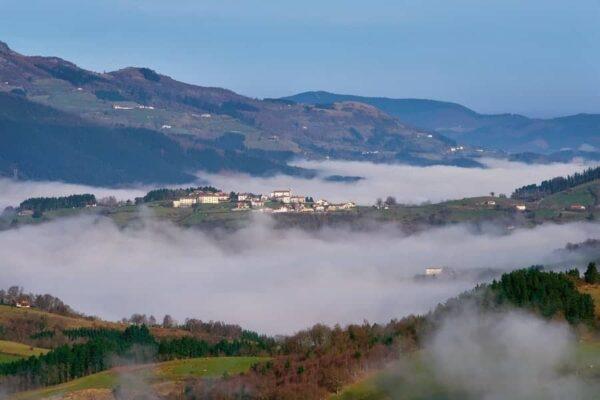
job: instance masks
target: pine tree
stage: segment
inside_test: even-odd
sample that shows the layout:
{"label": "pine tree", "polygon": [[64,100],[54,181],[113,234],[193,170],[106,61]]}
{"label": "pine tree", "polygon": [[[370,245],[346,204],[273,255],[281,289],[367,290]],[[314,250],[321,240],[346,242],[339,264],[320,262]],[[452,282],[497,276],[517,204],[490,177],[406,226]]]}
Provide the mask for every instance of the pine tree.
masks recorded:
{"label": "pine tree", "polygon": [[584,279],[586,283],[593,284],[600,283],[600,275],[594,262],[590,262],[588,266],[586,271],[584,274]]}

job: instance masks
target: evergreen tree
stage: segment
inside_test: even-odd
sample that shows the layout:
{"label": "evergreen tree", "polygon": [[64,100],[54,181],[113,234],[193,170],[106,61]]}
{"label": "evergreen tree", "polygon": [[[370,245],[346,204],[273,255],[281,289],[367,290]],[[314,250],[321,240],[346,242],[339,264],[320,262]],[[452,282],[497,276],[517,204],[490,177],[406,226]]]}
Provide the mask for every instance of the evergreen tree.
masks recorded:
{"label": "evergreen tree", "polygon": [[593,284],[600,283],[600,275],[594,262],[590,262],[588,266],[586,271],[584,274],[584,279],[586,283]]}

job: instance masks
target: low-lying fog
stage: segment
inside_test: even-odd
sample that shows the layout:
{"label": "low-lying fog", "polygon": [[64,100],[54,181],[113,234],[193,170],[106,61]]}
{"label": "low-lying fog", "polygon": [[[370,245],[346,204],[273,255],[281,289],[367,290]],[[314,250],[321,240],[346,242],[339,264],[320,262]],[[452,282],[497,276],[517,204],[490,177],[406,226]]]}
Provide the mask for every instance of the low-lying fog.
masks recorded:
{"label": "low-lying fog", "polygon": [[[447,166],[420,167],[397,164],[393,165],[362,162],[332,161],[319,162],[313,161],[302,161],[295,164],[298,166],[318,170],[318,177],[310,180],[279,175],[267,178],[257,178],[242,174],[199,175],[217,187],[238,191],[248,191],[258,193],[267,193],[276,188],[292,188],[296,193],[312,195],[316,198],[325,198],[331,201],[340,201],[351,200],[363,205],[373,204],[378,197],[384,199],[389,195],[393,196],[401,203],[421,203],[426,201],[437,202],[450,199],[487,195],[492,192],[510,195],[516,188],[558,176],[568,175],[586,169],[586,164],[578,163],[539,165],[529,165],[521,163],[487,159],[485,163],[487,168],[466,168]],[[323,179],[335,175],[360,177],[365,178],[353,183],[333,182]]]}
{"label": "low-lying fog", "polygon": [[[48,292],[58,296],[81,311],[111,319],[118,319],[136,312],[152,314],[159,318],[168,312],[181,321],[185,317],[232,322],[265,333],[290,333],[318,322],[330,324],[369,321],[385,321],[412,313],[424,313],[439,302],[474,286],[475,277],[459,274],[481,268],[508,269],[557,260],[555,250],[569,242],[577,242],[600,235],[600,225],[585,223],[558,226],[552,225],[514,231],[511,235],[499,235],[492,226],[489,231],[476,233],[465,225],[434,229],[407,237],[390,227],[367,233],[333,229],[313,233],[294,230],[274,230],[268,216],[264,216],[238,232],[219,235],[181,228],[147,218],[142,226],[120,230],[109,219],[74,218],[0,232],[1,287],[17,284],[35,292]],[[434,282],[415,282],[412,277],[432,265],[455,268],[460,279]]]}
{"label": "low-lying fog", "polygon": [[[462,197],[486,195],[490,192],[510,194],[515,188],[554,177],[567,175],[584,169],[587,164],[579,163],[540,165],[532,165],[496,160],[486,160],[487,169],[440,166],[422,167],[340,161],[312,162],[306,161],[299,162],[295,165],[318,170],[318,176],[314,179],[296,178],[282,175],[266,178],[258,178],[243,174],[214,174],[198,173],[199,180],[182,186],[189,186],[210,183],[226,191],[267,193],[277,188],[292,188],[295,192],[336,201],[351,200],[363,205],[373,204],[376,198],[392,195],[400,202],[409,203],[433,202]],[[80,193],[94,193],[99,198],[111,195],[120,200],[131,199],[144,195],[147,191],[160,185],[135,185],[118,189],[110,188],[102,188],[56,182],[15,181],[0,177],[0,210],[9,205],[15,206],[27,198],[43,196],[56,196]],[[329,182],[325,178],[332,175],[351,176],[359,176],[365,179],[352,183]]]}

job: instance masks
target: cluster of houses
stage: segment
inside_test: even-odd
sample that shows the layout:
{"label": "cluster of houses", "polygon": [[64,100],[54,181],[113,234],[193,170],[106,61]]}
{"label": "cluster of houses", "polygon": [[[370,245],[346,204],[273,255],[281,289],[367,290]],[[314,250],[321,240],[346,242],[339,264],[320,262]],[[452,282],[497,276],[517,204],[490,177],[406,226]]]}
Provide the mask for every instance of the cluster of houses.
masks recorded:
{"label": "cluster of houses", "polygon": [[328,212],[348,210],[355,208],[356,204],[354,202],[332,203],[326,200],[322,199],[314,201],[312,197],[301,195],[293,195],[291,189],[284,189],[282,190],[274,190],[269,195],[246,193],[229,194],[221,192],[194,192],[187,196],[173,201],[172,205],[176,208],[185,207],[192,207],[197,204],[206,204],[235,203],[235,210],[255,210],[267,213],[295,213]]}

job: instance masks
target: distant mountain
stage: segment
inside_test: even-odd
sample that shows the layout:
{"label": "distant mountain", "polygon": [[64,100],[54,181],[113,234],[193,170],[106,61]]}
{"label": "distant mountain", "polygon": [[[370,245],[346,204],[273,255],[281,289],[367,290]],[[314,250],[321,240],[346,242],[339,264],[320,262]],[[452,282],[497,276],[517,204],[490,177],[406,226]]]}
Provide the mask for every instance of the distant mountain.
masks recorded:
{"label": "distant mountain", "polygon": [[534,152],[547,154],[565,150],[592,152],[600,151],[600,114],[583,114],[551,119],[534,119],[515,114],[502,114],[492,115],[480,114],[459,104],[432,100],[408,99],[395,99],[379,97],[367,97],[337,94],[319,91],[301,93],[284,99],[304,104],[320,104],[324,105],[342,101],[353,101],[371,105],[390,115],[394,116],[405,123],[416,127],[437,132],[462,143],[515,153],[524,152]]}
{"label": "distant mountain", "polygon": [[[278,173],[311,175],[311,172],[288,166],[286,162],[296,157],[319,159],[328,158],[382,162],[399,161],[419,165],[442,164],[472,166],[479,165],[473,157],[481,155],[466,147],[456,148],[454,141],[440,134],[411,127],[373,106],[351,101],[345,101],[325,106],[296,104],[289,101],[274,99],[259,100],[246,97],[225,89],[192,85],[180,82],[147,68],[131,67],[108,73],[89,72],[61,58],[21,55],[0,41],[0,95],[13,111],[3,113],[4,122],[0,135],[7,147],[0,149],[0,174],[11,175],[14,166],[25,176],[38,179],[59,179],[89,183],[113,183],[185,180],[196,168],[213,171],[231,170],[263,175]],[[126,161],[120,166],[117,157],[128,158],[137,146],[147,150],[137,170]],[[85,139],[88,147],[80,151],[75,146],[79,136]],[[98,160],[93,169],[98,172],[91,174],[84,160]],[[59,155],[48,149],[62,150],[62,160],[48,160]],[[158,155],[147,146],[168,149]],[[104,161],[112,157],[113,163],[103,168]],[[25,144],[33,151],[20,151]],[[32,118],[27,117],[28,111],[34,114]],[[37,171],[37,165],[47,165]]]}

